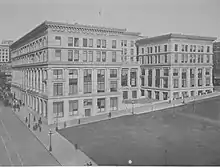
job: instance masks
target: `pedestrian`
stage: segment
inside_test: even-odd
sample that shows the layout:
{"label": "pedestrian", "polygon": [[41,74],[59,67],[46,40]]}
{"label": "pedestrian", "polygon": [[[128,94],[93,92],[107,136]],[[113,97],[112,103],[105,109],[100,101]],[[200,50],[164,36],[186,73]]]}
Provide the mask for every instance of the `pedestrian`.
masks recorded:
{"label": "pedestrian", "polygon": [[35,123],[36,119],[35,116],[34,116],[33,120]]}
{"label": "pedestrian", "polygon": [[81,121],[79,120],[81,119],[78,119],[78,123],[79,125]]}
{"label": "pedestrian", "polygon": [[38,123],[39,132],[41,132],[41,127]]}
{"label": "pedestrian", "polygon": [[110,119],[112,115],[111,112],[109,112],[108,116]]}
{"label": "pedestrian", "polygon": [[28,122],[28,118],[26,116],[25,120],[26,124]]}

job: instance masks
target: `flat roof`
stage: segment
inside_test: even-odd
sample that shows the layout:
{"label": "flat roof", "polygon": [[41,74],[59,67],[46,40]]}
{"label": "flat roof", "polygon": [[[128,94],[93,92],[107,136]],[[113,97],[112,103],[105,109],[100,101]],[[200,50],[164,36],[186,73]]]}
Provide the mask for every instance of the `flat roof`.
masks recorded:
{"label": "flat roof", "polygon": [[136,43],[139,44],[143,44],[157,42],[163,40],[174,38],[185,39],[198,40],[213,41],[214,41],[218,38],[216,37],[209,37],[201,36],[193,35],[177,34],[173,33],[169,33],[169,34],[162,35],[148,38],[146,38],[138,40],[137,41]]}

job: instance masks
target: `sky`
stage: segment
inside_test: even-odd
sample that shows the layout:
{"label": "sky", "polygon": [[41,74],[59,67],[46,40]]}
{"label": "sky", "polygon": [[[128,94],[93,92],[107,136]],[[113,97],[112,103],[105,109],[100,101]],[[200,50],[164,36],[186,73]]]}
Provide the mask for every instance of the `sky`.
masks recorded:
{"label": "sky", "polygon": [[[9,39],[15,41],[27,33],[46,20],[70,23],[76,23],[102,26],[120,28],[125,28],[129,31],[135,32],[139,32],[144,36],[150,37],[170,33],[179,33],[204,36],[220,37],[220,0],[0,0],[0,40],[5,39]],[[98,15],[100,11],[102,15]]]}

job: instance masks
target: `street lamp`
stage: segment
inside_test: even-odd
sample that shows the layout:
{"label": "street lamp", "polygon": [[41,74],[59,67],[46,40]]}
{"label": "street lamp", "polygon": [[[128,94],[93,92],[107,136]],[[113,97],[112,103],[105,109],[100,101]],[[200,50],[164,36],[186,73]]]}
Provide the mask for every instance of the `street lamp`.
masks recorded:
{"label": "street lamp", "polygon": [[134,103],[135,103],[133,99],[132,101],[132,113],[134,116]]}
{"label": "street lamp", "polygon": [[167,166],[167,148],[165,151],[164,157],[165,155],[164,159],[165,157],[165,166]]}
{"label": "street lamp", "polygon": [[58,131],[58,110],[57,110],[56,123],[56,131]]}
{"label": "street lamp", "polygon": [[29,117],[28,128],[30,128],[30,114],[29,112]]}
{"label": "street lamp", "polygon": [[52,149],[52,144],[51,140],[52,132],[50,128],[49,133],[49,150],[51,153]]}

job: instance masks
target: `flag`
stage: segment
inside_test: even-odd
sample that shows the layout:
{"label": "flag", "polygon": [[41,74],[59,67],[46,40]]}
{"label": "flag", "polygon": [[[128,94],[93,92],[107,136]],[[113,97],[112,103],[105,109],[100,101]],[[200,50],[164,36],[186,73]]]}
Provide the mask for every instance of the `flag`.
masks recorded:
{"label": "flag", "polygon": [[99,11],[99,16],[101,16],[101,8]]}

